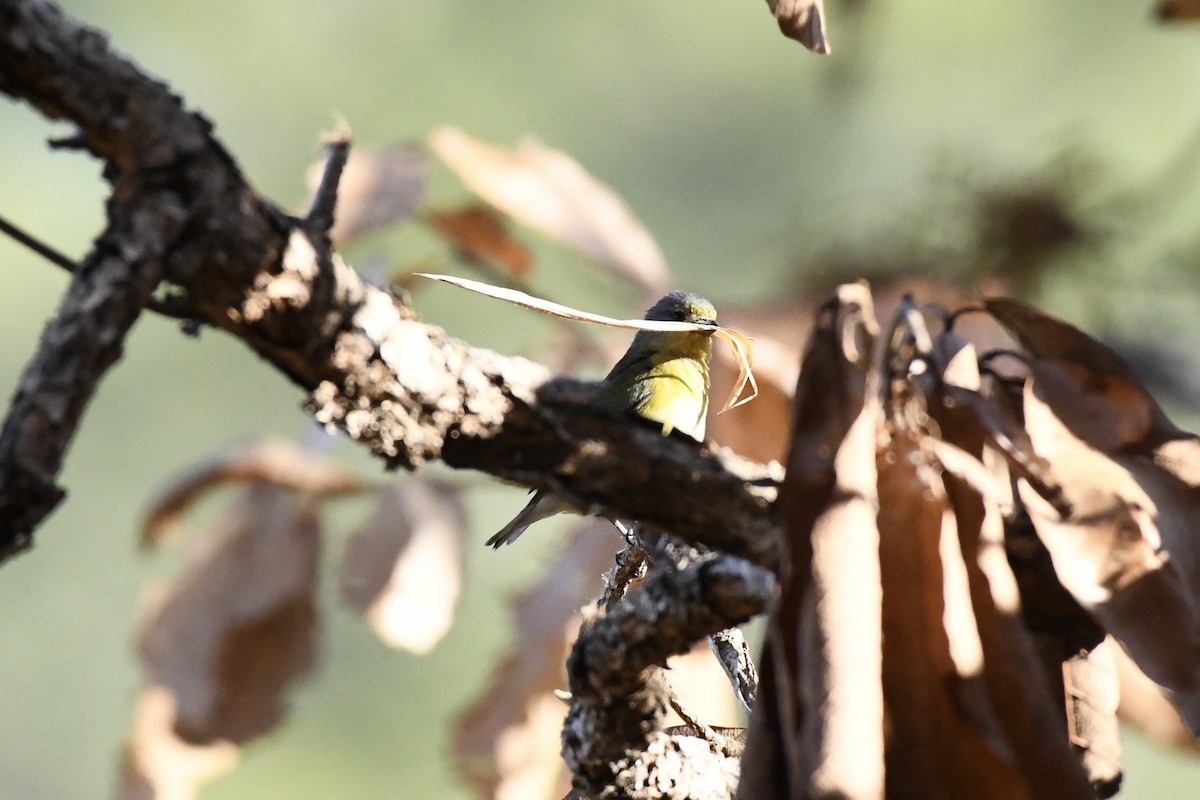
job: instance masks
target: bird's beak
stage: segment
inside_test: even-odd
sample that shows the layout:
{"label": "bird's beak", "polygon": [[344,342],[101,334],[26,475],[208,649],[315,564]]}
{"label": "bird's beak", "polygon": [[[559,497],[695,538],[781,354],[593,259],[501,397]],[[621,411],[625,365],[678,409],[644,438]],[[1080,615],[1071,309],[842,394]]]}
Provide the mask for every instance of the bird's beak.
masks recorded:
{"label": "bird's beak", "polygon": [[718,322],[714,319],[702,318],[696,320],[696,324],[714,327],[714,328],[718,327]]}

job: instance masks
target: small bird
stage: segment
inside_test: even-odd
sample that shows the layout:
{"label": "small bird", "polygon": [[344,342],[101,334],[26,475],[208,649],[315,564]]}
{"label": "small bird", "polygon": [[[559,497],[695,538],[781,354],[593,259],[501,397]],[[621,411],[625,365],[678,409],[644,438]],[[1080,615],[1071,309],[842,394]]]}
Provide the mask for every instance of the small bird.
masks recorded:
{"label": "small bird", "polygon": [[[629,348],[604,379],[600,390],[591,403],[596,407],[619,412],[628,412],[662,425],[663,436],[676,430],[702,442],[704,438],[710,382],[709,369],[712,333],[708,331],[678,332],[638,331]],[[682,291],[672,291],[655,303],[646,313],[645,320],[685,322],[717,327],[716,310],[710,302],[699,295]],[[556,494],[539,490],[517,516],[485,543],[494,548],[513,542],[533,523],[556,514],[575,510]]]}

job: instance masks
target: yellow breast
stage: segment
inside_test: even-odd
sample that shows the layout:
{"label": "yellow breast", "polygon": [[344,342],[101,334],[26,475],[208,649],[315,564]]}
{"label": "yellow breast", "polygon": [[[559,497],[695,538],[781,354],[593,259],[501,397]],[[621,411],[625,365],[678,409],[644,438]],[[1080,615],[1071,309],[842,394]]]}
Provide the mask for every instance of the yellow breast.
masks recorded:
{"label": "yellow breast", "polygon": [[664,435],[676,429],[700,441],[704,439],[708,401],[709,378],[706,364],[694,358],[679,357],[663,361],[655,365],[642,375],[635,390],[635,396],[644,396],[645,400],[631,410],[640,416],[662,424]]}

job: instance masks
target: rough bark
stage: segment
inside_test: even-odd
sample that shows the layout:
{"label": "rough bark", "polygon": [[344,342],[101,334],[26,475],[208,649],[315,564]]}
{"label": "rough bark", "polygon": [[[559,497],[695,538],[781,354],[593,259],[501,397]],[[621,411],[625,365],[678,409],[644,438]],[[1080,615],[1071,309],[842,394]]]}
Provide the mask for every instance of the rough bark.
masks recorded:
{"label": "rough bark", "polygon": [[694,533],[695,540],[767,565],[775,560],[774,482],[765,468],[586,408],[587,385],[552,379],[537,365],[469,346],[418,320],[403,297],[365,283],[329,246],[330,198],[336,190],[336,157],[314,209],[303,219],[290,216],[253,191],[202,115],[110,48],[103,35],[78,24],[42,0],[6,0],[0,4],[0,90],[80,129],[67,145],[85,148],[104,161],[112,191],[107,204],[107,226],[79,267],[24,374],[0,435],[0,555],[26,548],[32,532],[65,495],[55,480],[81,417],[101,378],[120,357],[125,334],[148,303],[234,335],[308,392],[307,406],[317,420],[370,447],[390,467],[413,467],[432,459],[563,493],[582,507],[642,520],[648,525]]}

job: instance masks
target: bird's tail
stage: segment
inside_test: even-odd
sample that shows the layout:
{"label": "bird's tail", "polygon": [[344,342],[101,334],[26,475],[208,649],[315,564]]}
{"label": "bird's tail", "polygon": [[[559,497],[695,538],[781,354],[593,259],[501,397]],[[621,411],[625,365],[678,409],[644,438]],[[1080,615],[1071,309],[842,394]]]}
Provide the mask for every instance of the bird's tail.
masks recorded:
{"label": "bird's tail", "polygon": [[503,545],[512,543],[533,523],[562,512],[569,510],[568,505],[555,495],[539,491],[515,517],[499,531],[485,542],[486,545],[496,549]]}

